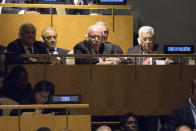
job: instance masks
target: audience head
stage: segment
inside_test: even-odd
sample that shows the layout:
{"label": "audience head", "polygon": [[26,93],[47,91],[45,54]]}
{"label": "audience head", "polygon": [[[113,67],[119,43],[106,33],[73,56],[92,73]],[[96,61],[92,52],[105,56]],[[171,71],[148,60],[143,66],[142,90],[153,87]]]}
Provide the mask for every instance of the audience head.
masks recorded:
{"label": "audience head", "polygon": [[49,48],[53,48],[53,50],[56,46],[57,40],[57,34],[56,30],[51,27],[47,27],[49,28],[44,29],[42,32],[41,36],[43,40],[47,45]]}
{"label": "audience head", "polygon": [[24,24],[20,26],[18,36],[19,34],[19,39],[21,40],[22,44],[23,44],[29,47],[32,47],[34,42],[35,42],[36,38],[36,29],[34,25],[29,23],[25,23],[27,24]]}
{"label": "audience head", "polygon": [[190,127],[189,127],[185,125],[182,125],[178,127],[175,131],[191,131]]}
{"label": "audience head", "polygon": [[13,67],[9,74],[8,75],[8,80],[10,80],[15,83],[17,83],[22,87],[24,87],[27,83],[28,85],[28,74],[25,68],[21,65],[16,65],[18,66]]}
{"label": "audience head", "polygon": [[36,104],[44,104],[49,102],[49,100],[50,96],[54,94],[54,84],[48,81],[43,80],[43,81],[38,82],[35,86],[33,90],[34,100]]}
{"label": "audience head", "polygon": [[89,44],[90,48],[95,49],[93,50],[98,50],[102,43],[105,41],[103,31],[101,27],[97,25],[93,25],[88,28],[88,33],[86,37],[86,40]]}
{"label": "audience head", "polygon": [[39,131],[50,131],[52,130],[46,127],[42,127],[36,130]]}
{"label": "audience head", "polygon": [[152,27],[148,26],[143,26],[139,29],[138,33],[139,35],[138,42],[142,48],[142,50],[146,53],[151,53],[153,49],[154,43],[154,29]]}
{"label": "audience head", "polygon": [[63,128],[58,131],[71,131],[71,130],[67,128]]}
{"label": "audience head", "polygon": [[105,39],[105,43],[106,42],[109,34],[109,28],[108,27],[104,22],[100,21],[96,23],[97,26],[101,26],[100,27],[103,31]]}
{"label": "audience head", "polygon": [[99,127],[95,130],[98,131],[112,131],[112,129],[108,126],[104,125]]}
{"label": "audience head", "polygon": [[124,114],[121,118],[120,122],[121,130],[124,131],[137,131],[138,129],[138,123],[137,116],[133,113],[129,112],[129,113]]}
{"label": "audience head", "polygon": [[5,75],[3,71],[0,70],[0,89],[3,87],[4,83],[4,79]]}

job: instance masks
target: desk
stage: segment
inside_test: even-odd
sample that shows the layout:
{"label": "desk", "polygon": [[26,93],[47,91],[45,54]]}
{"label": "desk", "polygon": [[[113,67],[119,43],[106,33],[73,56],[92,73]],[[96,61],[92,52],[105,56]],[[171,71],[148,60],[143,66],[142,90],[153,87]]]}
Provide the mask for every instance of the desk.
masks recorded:
{"label": "desk", "polygon": [[189,93],[189,86],[192,80],[196,78],[196,70],[195,66],[184,65],[152,66],[146,66],[124,65],[114,66],[110,65],[106,66],[86,65],[24,65],[29,74],[29,80],[33,86],[39,81],[44,79],[52,82],[56,85],[55,91],[57,95],[67,94],[65,95],[81,94],[82,99],[81,100],[83,104],[91,104],[90,111],[90,115],[120,115],[126,112],[133,112],[139,115],[168,115],[173,107],[183,102],[188,99]]}

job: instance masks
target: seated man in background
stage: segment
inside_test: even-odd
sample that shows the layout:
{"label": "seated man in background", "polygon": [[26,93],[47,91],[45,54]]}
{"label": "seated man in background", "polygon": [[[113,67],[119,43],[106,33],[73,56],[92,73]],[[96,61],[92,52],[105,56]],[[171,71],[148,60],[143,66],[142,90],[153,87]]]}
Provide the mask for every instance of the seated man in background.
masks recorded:
{"label": "seated man in background", "polygon": [[138,131],[138,127],[139,129],[138,125],[138,121],[137,116],[133,113],[130,112],[125,114],[121,117],[120,122],[121,131]]}
{"label": "seated man in background", "polygon": [[[105,31],[105,27],[101,25],[96,24],[91,26],[88,29],[88,33],[85,40],[77,44],[74,48],[74,54],[121,54],[123,53],[120,47],[120,46],[107,42],[106,43],[107,37],[106,37],[107,35],[103,32]],[[104,59],[100,58],[76,58],[75,63],[78,64],[103,64],[101,65],[110,64],[118,64],[120,63],[120,59],[118,58],[108,58]]]}
{"label": "seated man in background", "polygon": [[[47,49],[47,52],[50,54],[66,54],[70,51],[65,49],[59,48],[56,47],[57,41],[57,34],[56,30],[50,27],[47,28],[42,31],[42,32],[41,36],[43,41],[46,45]],[[64,57],[59,57],[55,58],[51,58],[50,60],[50,63],[55,64],[55,63],[57,64],[61,63],[59,64],[66,64],[66,58]]]}
{"label": "seated man in background", "polygon": [[[144,55],[149,54],[159,54],[159,51],[157,51],[156,46],[154,44],[154,39],[155,41],[154,34],[154,29],[152,27],[148,26],[143,26],[139,29],[138,34],[139,34],[138,43],[140,45],[138,45],[134,47],[129,49],[127,53],[128,54],[146,54]],[[151,65],[156,64],[156,62],[157,58],[147,57],[148,58],[143,58],[139,57],[135,59],[135,58],[131,57],[133,58],[128,58],[129,63],[134,64]],[[162,64],[168,64],[172,62],[170,59],[166,59]]]}
{"label": "seated man in background", "polygon": [[188,126],[184,125],[180,126],[174,131],[192,131]]}
{"label": "seated man in background", "polygon": [[193,80],[189,89],[189,97],[188,101],[180,106],[177,107],[172,110],[170,118],[168,125],[168,131],[173,131],[178,127],[182,125],[186,125],[189,126],[192,130],[195,129],[196,129],[196,107],[195,109],[196,105],[196,80]]}
{"label": "seated man in background", "polygon": [[101,126],[96,129],[96,131],[112,131],[112,129],[108,126],[104,126],[106,125],[102,126]]}
{"label": "seated man in background", "polygon": [[16,55],[23,54],[47,54],[46,47],[43,42],[37,41],[36,40],[36,29],[34,25],[29,23],[28,23],[20,26],[19,33],[18,32],[19,38],[8,44],[7,50],[8,54],[7,58],[7,62],[10,64],[25,63],[32,62],[33,59],[21,58]]}
{"label": "seated man in background", "polygon": [[[41,81],[40,81],[34,86],[33,91],[33,95],[30,95],[32,96],[28,98],[30,99],[22,99],[24,100],[20,103],[23,104],[27,105],[30,104],[50,104],[50,98],[53,94],[54,96],[55,88],[55,87],[53,83],[49,81],[43,80]],[[18,110],[13,110],[10,115],[14,116],[21,115],[29,115],[36,116],[44,114],[55,113],[54,115],[64,115],[65,113],[65,109],[22,109],[20,112],[20,114],[17,113],[19,113]]]}
{"label": "seated man in background", "polygon": [[13,67],[13,68],[6,78],[5,81],[4,85],[2,89],[2,91],[3,95],[9,98],[14,100],[19,103],[20,103],[24,100],[29,98],[32,94],[32,89],[31,85],[28,81],[28,74],[26,70],[22,65],[20,65]]}
{"label": "seated man in background", "polygon": [[[36,10],[32,8],[22,7],[3,7],[2,10],[2,15],[4,13],[19,14],[40,14],[40,13],[36,11]],[[29,4],[27,3],[33,4],[33,0],[5,0],[5,3],[10,3],[25,4]]]}

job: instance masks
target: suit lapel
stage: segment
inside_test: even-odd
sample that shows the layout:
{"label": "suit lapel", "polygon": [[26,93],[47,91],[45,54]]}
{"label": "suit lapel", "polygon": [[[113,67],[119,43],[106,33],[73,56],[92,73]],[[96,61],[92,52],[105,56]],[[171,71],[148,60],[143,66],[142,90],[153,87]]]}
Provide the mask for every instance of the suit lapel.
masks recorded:
{"label": "suit lapel", "polygon": [[19,39],[19,44],[21,51],[20,53],[22,54],[26,54],[26,52],[24,46]]}
{"label": "suit lapel", "polygon": [[188,101],[186,109],[188,115],[188,119],[189,119],[191,123],[189,124],[193,125],[194,128],[196,128],[195,122],[191,108],[190,104],[189,103]]}

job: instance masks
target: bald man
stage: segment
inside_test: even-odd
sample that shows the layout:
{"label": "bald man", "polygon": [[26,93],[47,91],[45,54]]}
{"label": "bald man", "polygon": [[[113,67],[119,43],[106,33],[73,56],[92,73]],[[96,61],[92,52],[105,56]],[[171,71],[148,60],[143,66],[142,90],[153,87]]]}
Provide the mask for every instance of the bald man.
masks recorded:
{"label": "bald man", "polygon": [[107,126],[104,125],[99,127],[95,130],[98,131],[112,131],[112,129],[108,126]]}
{"label": "bald man", "polygon": [[[58,37],[56,30],[54,28],[50,27],[47,28],[43,30],[41,35],[42,39],[45,44],[47,48],[48,53],[51,54],[66,54],[70,51],[65,49],[59,48],[57,46],[57,35]],[[56,60],[54,59],[50,62],[54,63],[55,60],[55,63],[66,64],[66,58],[64,57],[57,57]]]}
{"label": "bald man", "polygon": [[181,125],[183,126],[179,126],[176,130],[177,131],[191,131],[190,127],[189,127],[185,125]]}
{"label": "bald man", "polygon": [[19,38],[15,40],[8,44],[7,51],[9,53],[14,53],[15,55],[8,57],[8,63],[17,64],[23,63],[29,60],[26,59],[17,57],[16,58],[16,54],[47,54],[46,47],[43,42],[37,41],[36,40],[36,29],[34,25],[30,23],[26,23],[22,25],[21,25],[19,29],[19,33],[18,34]]}
{"label": "bald man", "polygon": [[[105,41],[107,40],[105,35],[104,32],[103,26],[97,25],[96,24],[91,26],[88,29],[88,34],[86,34],[86,39],[83,41],[77,44],[74,48],[74,53],[77,54],[121,54],[123,53],[120,47],[120,46],[107,42]],[[118,64],[120,63],[120,59],[116,58],[100,59],[102,58],[76,58],[75,63],[78,64],[104,64],[102,65],[109,64]]]}

